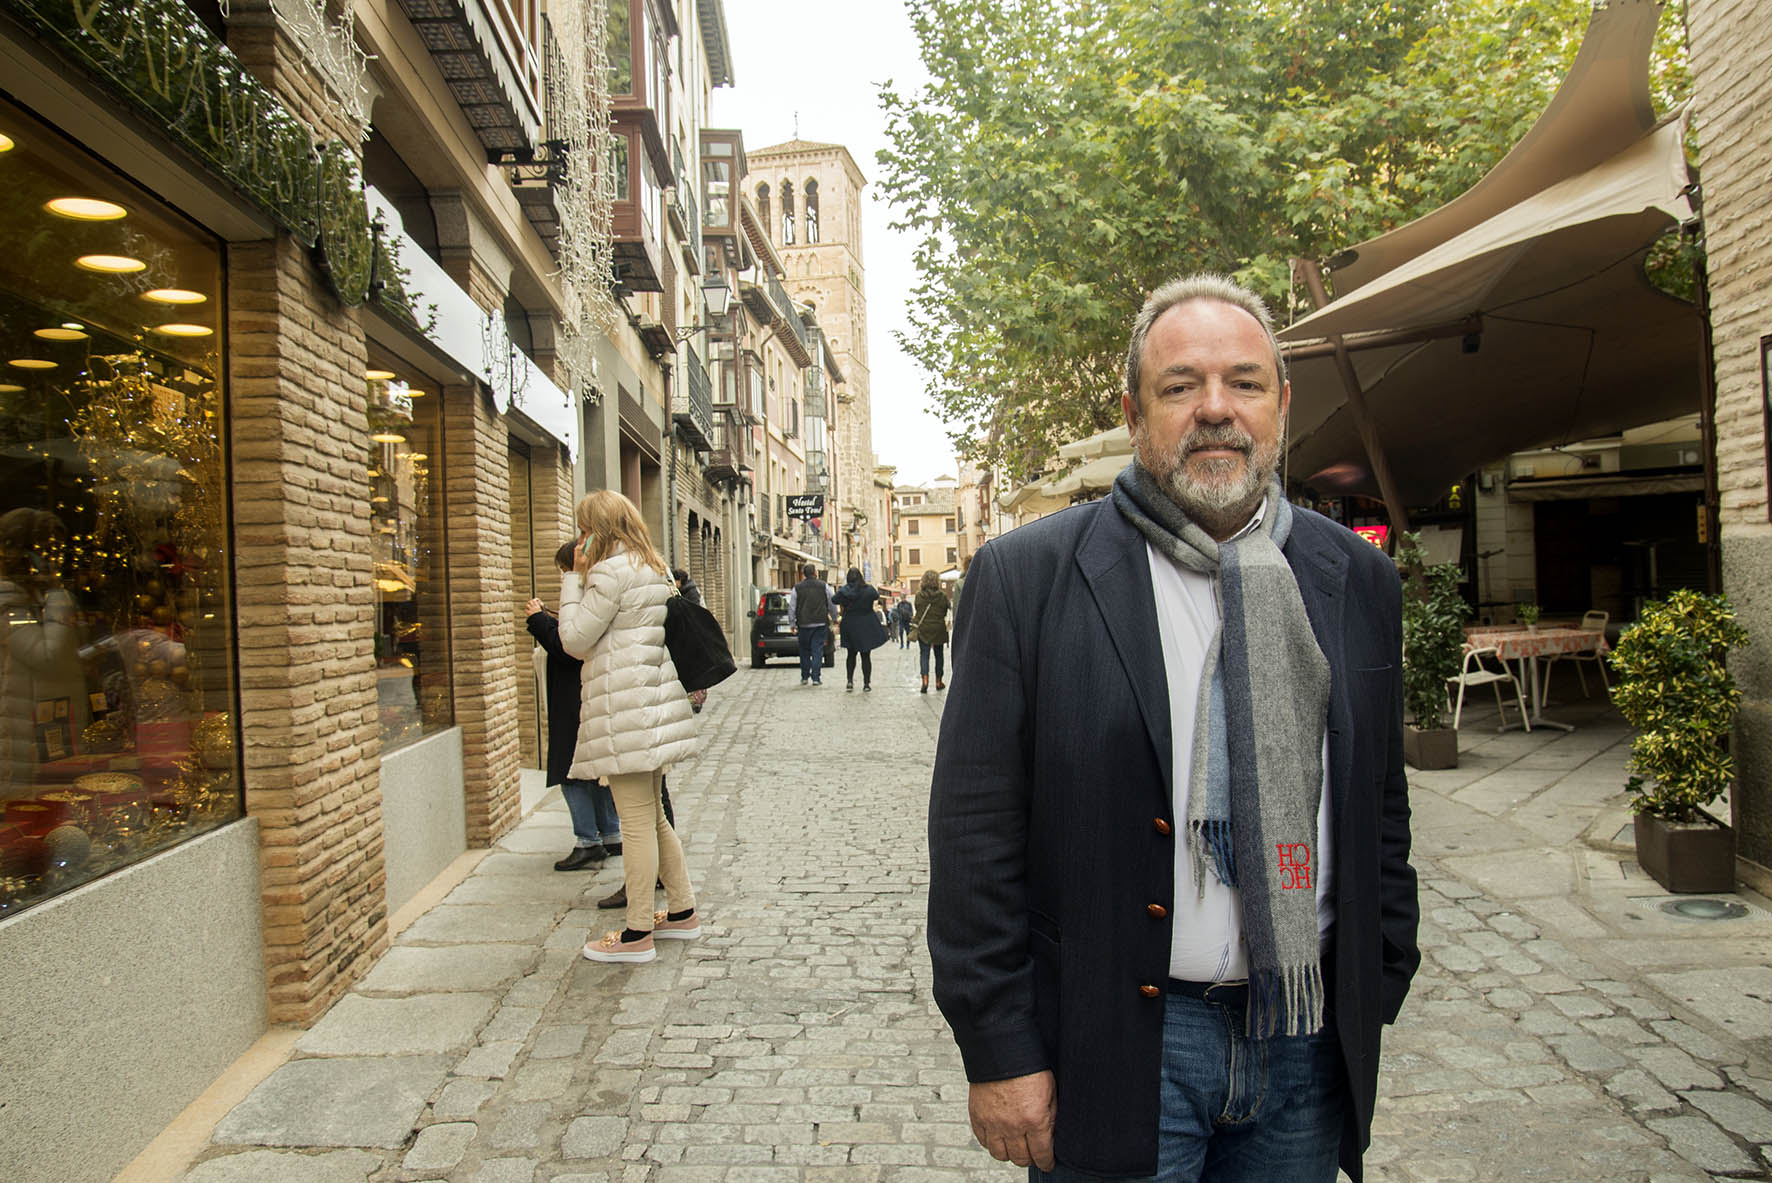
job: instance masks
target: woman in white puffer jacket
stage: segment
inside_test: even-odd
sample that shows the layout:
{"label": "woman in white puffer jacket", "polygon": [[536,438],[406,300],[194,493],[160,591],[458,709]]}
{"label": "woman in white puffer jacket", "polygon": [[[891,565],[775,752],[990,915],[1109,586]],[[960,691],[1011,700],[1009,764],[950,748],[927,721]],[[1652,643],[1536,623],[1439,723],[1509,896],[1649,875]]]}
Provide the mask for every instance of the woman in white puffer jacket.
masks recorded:
{"label": "woman in white puffer jacket", "polygon": [[[621,824],[627,905],[624,930],[587,943],[583,955],[594,962],[644,962],[656,957],[654,938],[693,939],[700,931],[682,846],[664,816],[660,799],[661,776],[669,766],[694,754],[697,744],[696,721],[665,644],[666,602],[676,590],[634,504],[619,493],[603,490],[587,494],[576,506],[579,546],[574,572],[563,576],[558,631],[564,650],[583,661],[579,731],[570,777],[608,781]],[[651,905],[656,880],[664,883],[669,909],[655,913]]]}

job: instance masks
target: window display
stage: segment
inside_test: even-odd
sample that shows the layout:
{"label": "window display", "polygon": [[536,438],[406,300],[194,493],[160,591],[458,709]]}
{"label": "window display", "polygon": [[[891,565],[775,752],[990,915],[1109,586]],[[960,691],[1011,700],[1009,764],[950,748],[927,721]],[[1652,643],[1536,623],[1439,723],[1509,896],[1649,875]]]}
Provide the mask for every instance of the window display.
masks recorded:
{"label": "window display", "polygon": [[15,107],[0,105],[0,419],[0,812],[0,913],[15,911],[241,815],[232,711],[234,687],[221,376],[221,258],[219,244]]}
{"label": "window display", "polygon": [[451,725],[453,717],[444,554],[440,408],[435,386],[428,387],[372,352],[366,378],[369,430],[368,451],[376,620],[375,648],[380,726],[384,752]]}

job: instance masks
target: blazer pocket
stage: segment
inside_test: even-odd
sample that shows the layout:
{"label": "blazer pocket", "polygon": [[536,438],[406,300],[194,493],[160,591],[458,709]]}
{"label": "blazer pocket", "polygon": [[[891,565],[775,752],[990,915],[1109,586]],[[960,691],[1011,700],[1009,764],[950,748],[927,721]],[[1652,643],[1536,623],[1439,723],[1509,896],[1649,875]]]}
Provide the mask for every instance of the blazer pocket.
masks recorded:
{"label": "blazer pocket", "polygon": [[1394,667],[1389,663],[1379,665],[1354,667],[1352,672],[1360,674],[1378,674],[1389,673]]}

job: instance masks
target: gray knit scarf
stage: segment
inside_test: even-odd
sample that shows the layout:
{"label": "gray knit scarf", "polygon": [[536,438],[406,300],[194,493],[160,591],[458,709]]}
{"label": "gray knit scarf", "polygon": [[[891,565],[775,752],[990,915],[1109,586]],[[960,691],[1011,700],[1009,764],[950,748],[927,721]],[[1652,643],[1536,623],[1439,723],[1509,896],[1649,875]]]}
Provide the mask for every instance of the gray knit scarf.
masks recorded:
{"label": "gray knit scarf", "polygon": [[1157,549],[1184,567],[1214,577],[1222,622],[1208,650],[1197,709],[1186,830],[1199,893],[1209,861],[1219,881],[1238,889],[1250,976],[1247,1030],[1252,1036],[1310,1033],[1321,1028],[1324,992],[1319,959],[1316,840],[1331,672],[1313,634],[1294,574],[1281,552],[1294,517],[1277,481],[1269,489],[1261,527],[1233,541],[1218,543],[1190,519],[1143,466],[1133,462],[1117,476],[1112,495],[1116,507]]}

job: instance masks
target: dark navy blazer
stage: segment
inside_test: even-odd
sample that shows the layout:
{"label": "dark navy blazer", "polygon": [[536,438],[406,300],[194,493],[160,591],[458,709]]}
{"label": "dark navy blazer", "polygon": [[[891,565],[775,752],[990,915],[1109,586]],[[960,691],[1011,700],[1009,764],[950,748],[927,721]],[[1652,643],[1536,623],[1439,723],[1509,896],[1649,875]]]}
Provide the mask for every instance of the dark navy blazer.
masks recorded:
{"label": "dark navy blazer", "polygon": [[[1177,821],[1170,802],[1172,745],[1166,681],[1145,539],[1106,499],[1028,524],[982,547],[971,566],[936,761],[930,810],[931,876],[929,935],[936,999],[954,1032],[970,1080],[991,1082],[1052,1068],[1058,1089],[1056,1154],[1068,1167],[1108,1177],[1155,1173],[1164,990],[1169,965]],[[1402,756],[1400,584],[1392,562],[1359,536],[1310,511],[1297,509],[1285,553],[1332,676],[1328,725],[1335,901],[1329,1006],[1349,1086],[1341,1165],[1357,1181],[1376,1091],[1381,1024],[1394,1021],[1418,963],[1416,878],[1409,864],[1409,808]]]}

